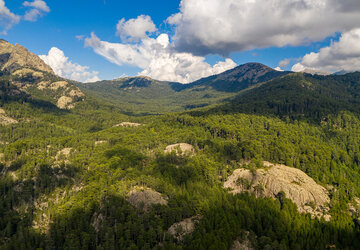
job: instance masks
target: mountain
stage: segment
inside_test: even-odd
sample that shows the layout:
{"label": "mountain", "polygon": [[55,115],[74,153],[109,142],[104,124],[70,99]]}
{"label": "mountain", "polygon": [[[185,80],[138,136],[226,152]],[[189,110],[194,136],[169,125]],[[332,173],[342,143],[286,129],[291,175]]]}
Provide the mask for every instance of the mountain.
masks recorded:
{"label": "mountain", "polygon": [[233,96],[233,93],[221,93],[213,90],[212,88],[204,89],[200,86],[195,86],[191,88],[184,88],[183,84],[163,81],[159,81],[146,77],[138,76],[140,77],[129,77],[106,81],[91,83],[78,83],[76,84],[85,94],[93,96],[104,102],[117,106],[129,114],[160,114],[168,112],[181,111],[198,107],[202,107],[221,102],[224,99]]}
{"label": "mountain", "polygon": [[293,73],[273,80],[255,88],[250,89],[244,93],[240,94],[226,103],[215,108],[208,112],[244,113],[266,115],[275,115],[279,117],[289,117],[293,119],[309,119],[315,121],[319,121],[330,114],[337,114],[342,111],[349,111],[356,114],[360,114],[360,73],[351,73],[344,75],[333,75],[327,76],[313,75],[301,73]]}
{"label": "mountain", "polygon": [[85,95],[73,84],[73,82],[62,78],[55,75],[52,69],[36,55],[30,52],[25,48],[19,44],[13,45],[4,40],[0,40],[0,82],[3,93],[4,94],[2,100],[14,97],[15,99],[20,97],[24,100],[40,101],[45,105],[55,105],[61,109],[69,109],[74,108],[76,104],[85,99]]}
{"label": "mountain", "polygon": [[25,69],[23,68],[32,69],[38,71],[46,72],[50,74],[54,74],[53,70],[44,62],[37,56],[29,51],[21,45],[17,44],[14,46],[6,41],[1,39],[0,42],[0,65],[1,71],[9,73],[13,73],[20,69]]}
{"label": "mountain", "polygon": [[210,76],[188,84],[182,84],[174,82],[159,81],[146,77],[141,76],[137,77],[127,77],[113,80],[82,84],[78,82],[77,86],[84,92],[94,96],[105,102],[115,105],[119,105],[122,109],[132,113],[160,113],[176,111],[180,111],[207,106],[222,102],[226,99],[234,96],[241,91],[266,81],[280,77],[290,72],[280,72],[258,63],[248,63],[222,73],[218,75]]}
{"label": "mountain", "polygon": [[265,82],[282,76],[291,73],[284,71],[278,71],[271,68],[260,63],[248,63],[238,66],[233,69],[224,72],[220,74],[201,79],[190,84],[188,86],[204,86],[211,87],[218,91],[225,92],[236,92],[249,87],[258,83]]}

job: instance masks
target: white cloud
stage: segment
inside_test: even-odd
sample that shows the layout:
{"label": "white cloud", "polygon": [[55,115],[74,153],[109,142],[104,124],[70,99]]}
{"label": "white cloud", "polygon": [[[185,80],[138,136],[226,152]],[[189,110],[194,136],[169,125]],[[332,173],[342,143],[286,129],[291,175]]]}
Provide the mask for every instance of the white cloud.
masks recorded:
{"label": "white cloud", "polygon": [[25,1],[23,4],[24,6],[31,7],[41,10],[45,12],[50,12],[50,8],[47,5],[45,1],[41,0],[35,0],[32,2]]}
{"label": "white cloud", "polygon": [[6,35],[8,30],[12,28],[13,25],[17,24],[20,20],[20,16],[16,15],[9,10],[5,5],[5,4],[4,0],[0,0],[0,34],[5,35]]}
{"label": "white cloud", "polygon": [[236,64],[229,58],[212,66],[206,62],[204,57],[199,56],[195,56],[189,53],[180,53],[173,50],[167,34],[161,34],[156,39],[147,37],[142,38],[139,43],[134,44],[112,43],[101,41],[93,32],[90,38],[85,38],[85,46],[93,48],[96,53],[104,57],[111,62],[121,66],[125,64],[138,67],[143,70],[138,75],[144,75],[159,80],[173,81],[187,83],[211,75],[220,73],[236,66]]}
{"label": "white cloud", "polygon": [[38,18],[46,13],[50,12],[50,8],[47,5],[45,1],[41,0],[34,0],[33,2],[29,2],[27,1],[23,2],[23,6],[30,7],[31,9],[25,12],[24,19],[28,21],[37,21]]}
{"label": "white cloud", "polygon": [[285,59],[279,62],[279,67],[281,68],[285,68],[289,65],[290,61],[290,59]]}
{"label": "white cloud", "polygon": [[339,41],[330,43],[330,46],[322,48],[316,53],[313,52],[305,55],[299,63],[295,64],[292,68],[292,70],[297,72],[302,71],[307,68],[313,70],[330,71],[332,72],[344,70],[345,71],[360,71],[360,28],[343,33],[340,38]]}
{"label": "white cloud", "polygon": [[117,30],[116,34],[120,36],[123,42],[124,41],[131,41],[135,42],[147,37],[147,35],[157,31],[157,29],[150,16],[145,15],[141,15],[134,19],[130,19],[127,21],[123,18],[118,22],[117,26]]}
{"label": "white cloud", "polygon": [[175,27],[175,34],[172,38],[177,51],[189,52],[199,55],[205,55],[211,53],[227,54],[236,51],[241,51],[274,46],[280,47],[288,45],[296,46],[314,41],[320,41],[336,32],[345,32],[360,26],[360,0],[354,0],[265,0],[182,0],[180,4],[180,12],[169,17],[167,21]]}
{"label": "white cloud", "polygon": [[55,73],[60,76],[65,78],[82,82],[92,82],[99,81],[98,72],[94,71],[89,71],[89,66],[82,66],[76,63],[72,63],[69,58],[65,56],[63,51],[55,47],[53,47],[49,50],[48,55],[39,55],[39,57],[53,69]]}

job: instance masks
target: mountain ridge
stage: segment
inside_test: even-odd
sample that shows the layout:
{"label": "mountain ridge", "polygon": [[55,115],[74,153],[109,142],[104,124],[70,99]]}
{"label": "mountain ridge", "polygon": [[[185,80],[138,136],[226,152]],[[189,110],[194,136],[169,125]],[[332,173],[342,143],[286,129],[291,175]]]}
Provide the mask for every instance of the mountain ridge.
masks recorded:
{"label": "mountain ridge", "polygon": [[23,100],[33,101],[36,100],[54,105],[61,109],[70,109],[74,108],[76,104],[85,99],[85,95],[75,86],[74,86],[72,81],[64,79],[55,75],[54,71],[39,57],[26,49],[26,48],[18,44],[13,45],[2,39],[0,42],[0,78],[4,78],[1,82],[4,95],[3,100],[6,100],[5,96],[7,95],[14,100],[19,97]]}

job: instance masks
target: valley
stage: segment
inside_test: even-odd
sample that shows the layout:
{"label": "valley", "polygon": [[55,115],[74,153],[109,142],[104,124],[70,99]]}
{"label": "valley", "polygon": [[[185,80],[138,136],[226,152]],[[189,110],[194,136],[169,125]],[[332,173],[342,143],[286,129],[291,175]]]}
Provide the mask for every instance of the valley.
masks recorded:
{"label": "valley", "polygon": [[82,83],[59,77],[38,57],[19,45],[13,45],[3,40],[0,43],[0,174],[0,249],[232,249],[237,246],[255,249],[350,249],[357,249],[360,244],[360,109],[360,76],[358,72],[341,75],[323,76],[275,70],[260,63],[247,63],[222,73],[187,84],[154,80],[148,77],[128,77],[106,81]]}

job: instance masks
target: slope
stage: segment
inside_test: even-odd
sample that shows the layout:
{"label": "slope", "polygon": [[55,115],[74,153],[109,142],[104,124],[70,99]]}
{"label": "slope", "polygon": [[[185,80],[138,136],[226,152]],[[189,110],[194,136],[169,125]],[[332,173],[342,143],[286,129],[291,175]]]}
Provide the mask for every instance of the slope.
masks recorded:
{"label": "slope", "polygon": [[225,104],[205,112],[245,113],[267,115],[274,115],[280,117],[288,117],[292,119],[308,119],[314,121],[319,121],[330,114],[337,114],[342,111],[349,111],[356,114],[360,114],[360,98],[359,94],[360,86],[360,73],[350,73],[345,75],[335,76],[337,75],[327,76],[312,75],[301,73],[293,73],[268,82],[256,88],[251,89],[237,96],[233,99]]}
{"label": "slope", "polygon": [[96,83],[76,84],[80,89],[86,93],[93,95],[106,102],[116,105],[129,112],[160,113],[175,111],[181,111],[214,104],[219,103],[247,88],[266,81],[279,77],[288,73],[276,71],[264,65],[256,63],[249,63],[237,67],[221,74],[201,79],[195,82],[188,84],[184,84],[154,80],[147,77],[129,77],[108,81],[94,82]]}

